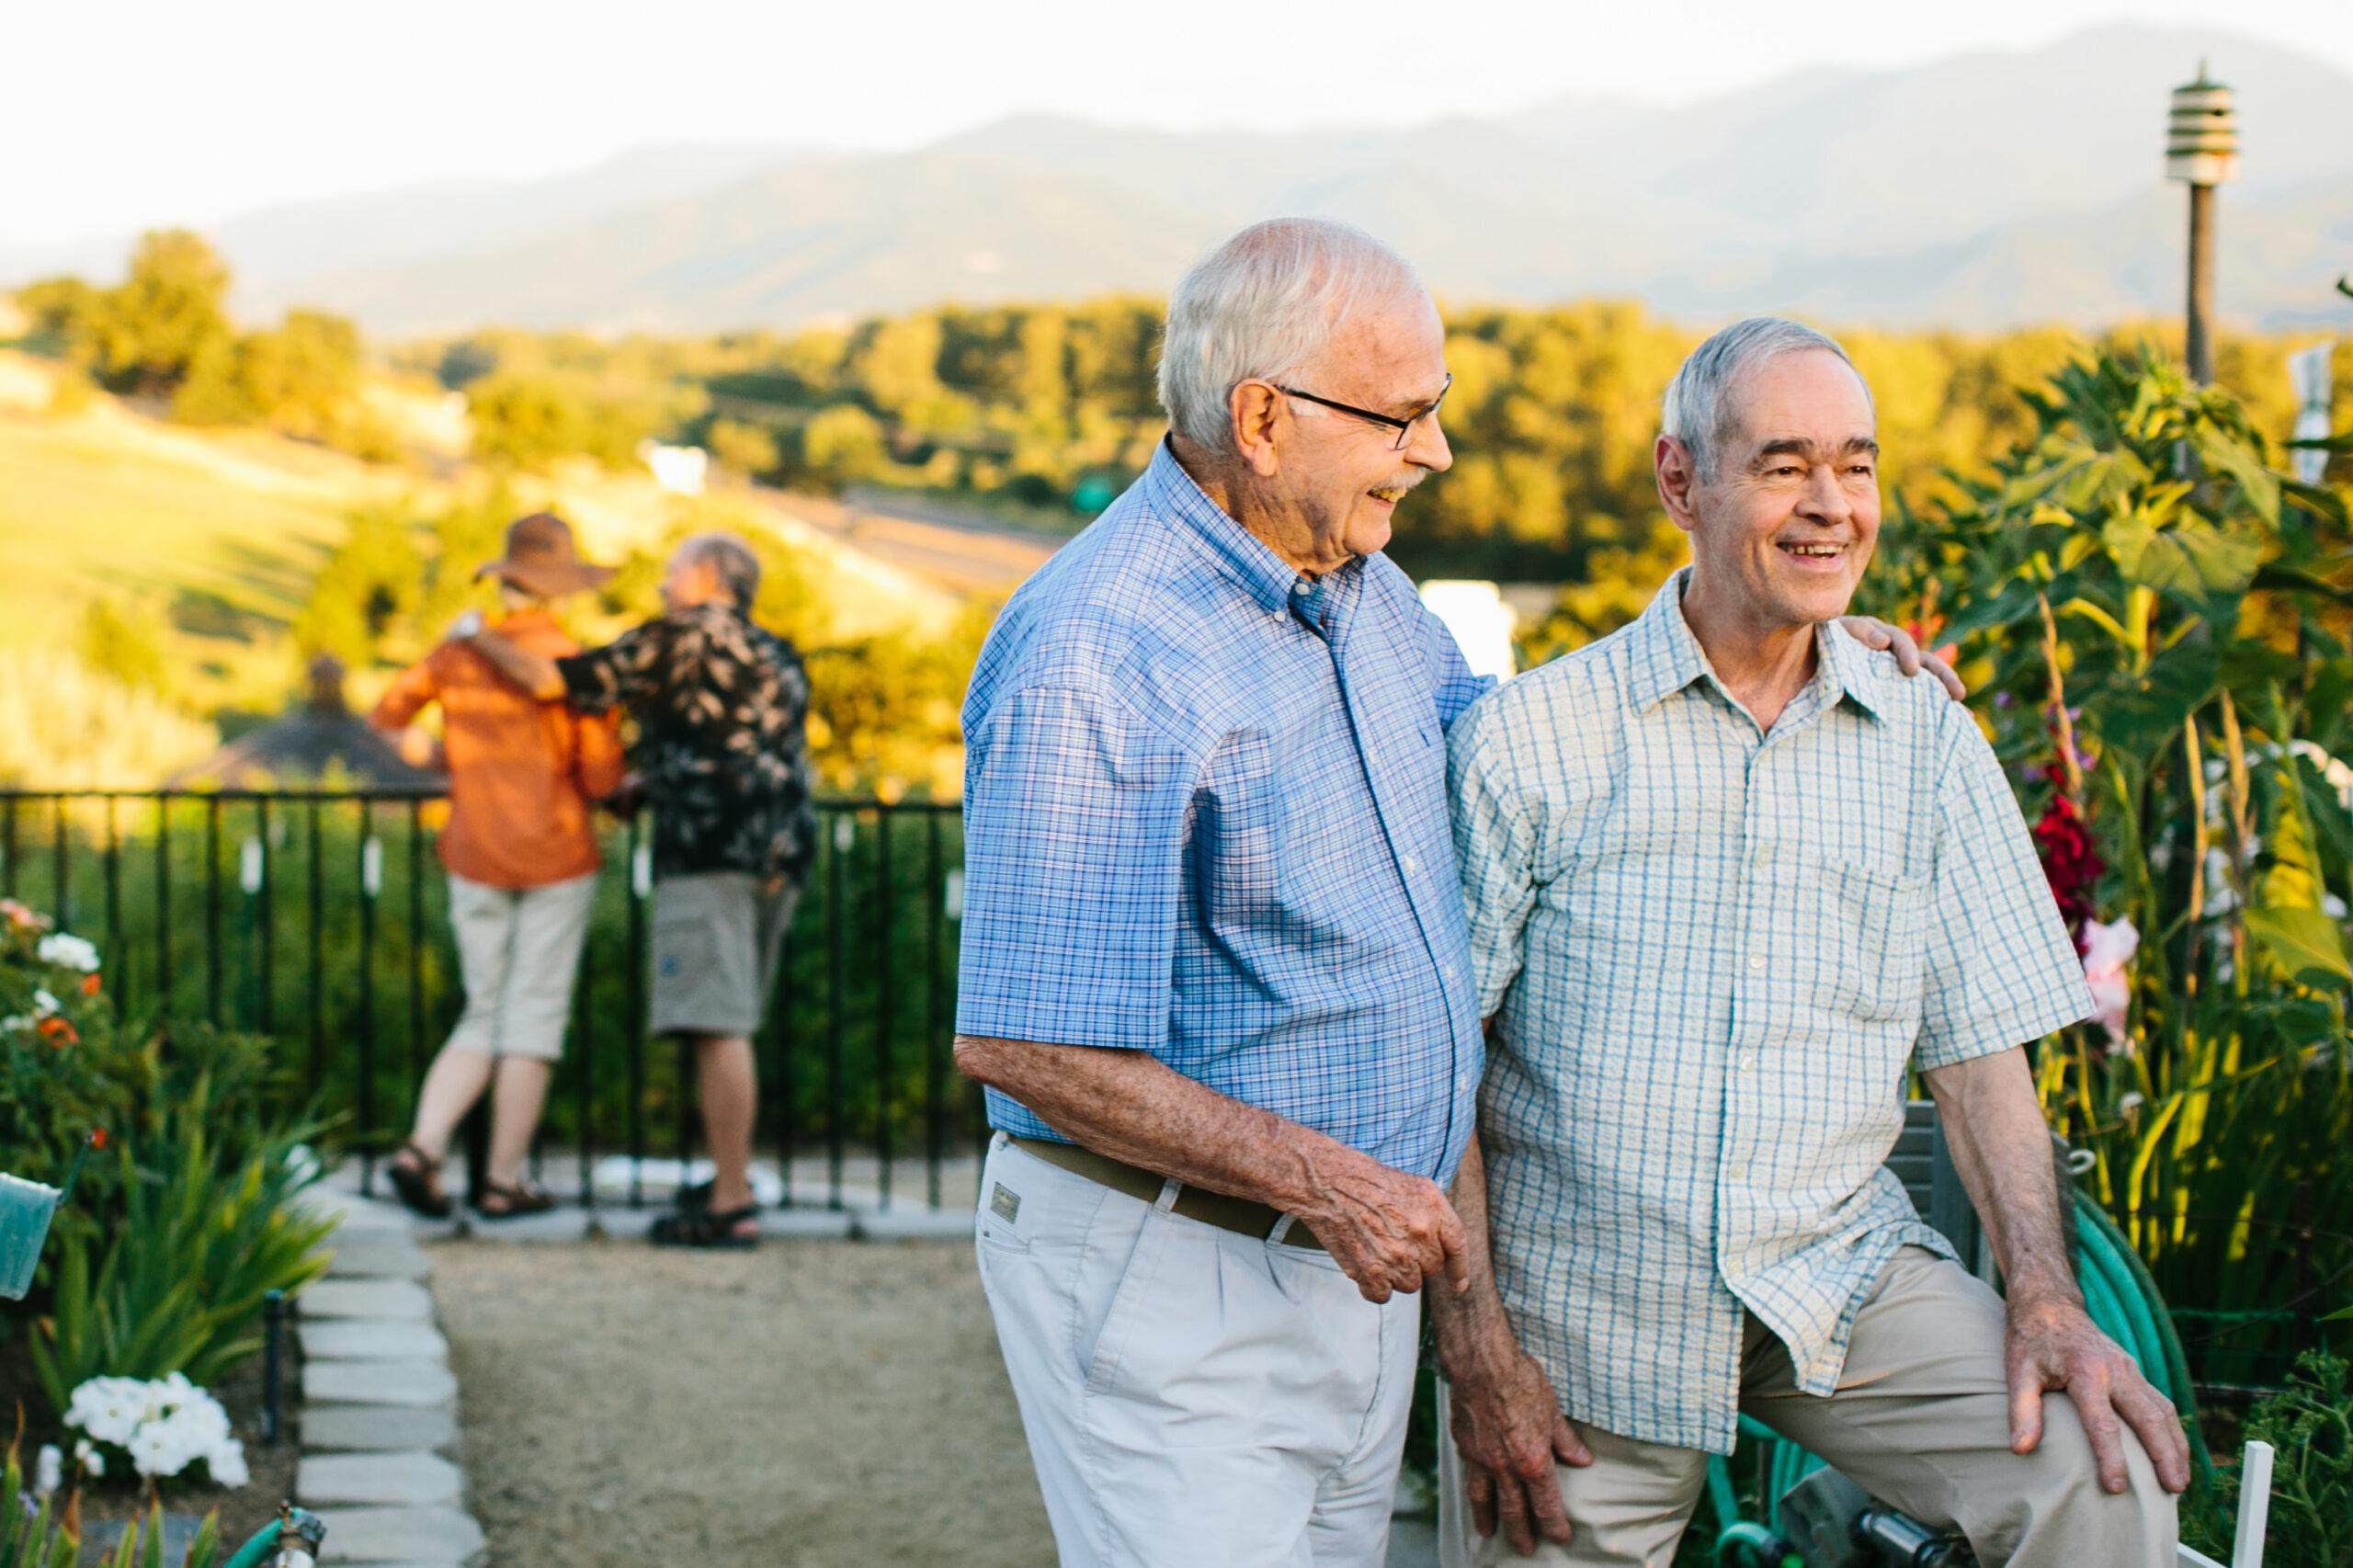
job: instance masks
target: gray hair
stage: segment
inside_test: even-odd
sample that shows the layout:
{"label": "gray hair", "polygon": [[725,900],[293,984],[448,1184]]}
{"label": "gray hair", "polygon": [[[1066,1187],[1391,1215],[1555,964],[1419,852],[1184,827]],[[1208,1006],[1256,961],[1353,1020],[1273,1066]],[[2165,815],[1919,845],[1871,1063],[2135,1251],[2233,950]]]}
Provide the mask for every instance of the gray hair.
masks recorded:
{"label": "gray hair", "polygon": [[[1665,392],[1661,433],[1678,440],[1690,453],[1697,478],[1706,483],[1715,480],[1721,444],[1733,434],[1735,411],[1729,393],[1744,374],[1786,354],[1826,350],[1854,369],[1853,361],[1840,343],[1816,330],[1780,317],[1758,316],[1743,319],[1714,333],[1689,354]],[[1869,383],[1855,370],[1868,403],[1872,399]]]}
{"label": "gray hair", "polygon": [[1358,228],[1329,221],[1287,218],[1255,223],[1226,241],[1186,273],[1172,294],[1157,373],[1158,396],[1176,433],[1215,452],[1233,450],[1229,398],[1234,387],[1245,380],[1296,377],[1324,351],[1338,326],[1360,307],[1383,303],[1423,288],[1417,274],[1402,257]]}
{"label": "gray hair", "polygon": [[730,532],[711,531],[690,536],[679,545],[676,554],[681,560],[710,564],[739,609],[749,615],[755,605],[761,577],[761,566],[756,554],[743,539]]}

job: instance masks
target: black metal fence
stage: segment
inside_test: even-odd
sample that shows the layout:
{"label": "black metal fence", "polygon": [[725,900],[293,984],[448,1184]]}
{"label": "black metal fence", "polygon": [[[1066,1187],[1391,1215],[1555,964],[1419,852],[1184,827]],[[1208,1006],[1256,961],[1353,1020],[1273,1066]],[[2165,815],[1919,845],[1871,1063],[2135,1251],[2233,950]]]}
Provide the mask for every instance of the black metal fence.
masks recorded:
{"label": "black metal fence", "polygon": [[[448,807],[438,796],[324,789],[257,791],[0,791],[0,892],[42,909],[102,949],[108,986],[126,1016],[254,1031],[275,1040],[290,1074],[345,1121],[372,1188],[376,1156],[404,1135],[418,1083],[463,1003],[434,841]],[[982,1131],[978,1097],[949,1061],[962,837],[954,802],[821,801],[819,860],[800,904],[767,1017],[755,1041],[762,1083],[756,1141],[784,1177],[787,1201],[843,1207],[854,1176],[862,1199],[941,1206],[969,1199],[944,1173],[969,1162]],[[600,1156],[627,1155],[630,1183],[603,1201],[642,1202],[637,1173],[649,1158],[688,1159],[699,1141],[686,1048],[660,1049],[643,1028],[650,877],[643,818],[603,828],[604,860],[563,1061],[551,1091],[537,1160],[574,1160],[580,1200],[599,1201],[595,1176]],[[483,1144],[479,1117],[467,1139],[477,1180]]]}

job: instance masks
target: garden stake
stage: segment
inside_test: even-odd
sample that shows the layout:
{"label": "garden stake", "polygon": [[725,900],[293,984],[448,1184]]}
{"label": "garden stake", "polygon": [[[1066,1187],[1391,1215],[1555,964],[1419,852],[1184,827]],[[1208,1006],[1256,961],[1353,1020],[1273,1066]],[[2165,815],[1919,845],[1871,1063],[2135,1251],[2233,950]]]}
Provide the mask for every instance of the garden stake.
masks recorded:
{"label": "garden stake", "polygon": [[277,1448],[280,1438],[281,1367],[285,1300],[283,1290],[273,1289],[265,1295],[264,1405],[262,1415],[263,1440],[267,1446]]}

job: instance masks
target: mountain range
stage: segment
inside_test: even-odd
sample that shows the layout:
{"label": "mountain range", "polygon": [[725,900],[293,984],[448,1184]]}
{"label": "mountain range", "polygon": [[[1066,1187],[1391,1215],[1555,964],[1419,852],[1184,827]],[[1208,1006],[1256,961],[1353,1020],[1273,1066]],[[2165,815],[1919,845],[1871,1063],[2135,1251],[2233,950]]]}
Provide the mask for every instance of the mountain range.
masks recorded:
{"label": "mountain range", "polygon": [[[2036,320],[2090,325],[2180,309],[2184,193],[2161,177],[2167,93],[2205,62],[2238,93],[2246,176],[2221,194],[2220,293],[2226,318],[2268,328],[2348,320],[2331,281],[2353,267],[2353,74],[2278,46],[2218,31],[2115,26],[2026,52],[1972,52],[1900,70],[1816,69],[1674,108],[1576,95],[1481,119],[1286,134],[1163,131],[1039,116],[1014,117],[910,152],[861,153],[742,145],[645,148],[546,180],[446,182],[275,208],[223,222],[211,235],[238,275],[241,314],[309,302],[353,313],[374,334],[406,336],[495,323],[612,331],[777,327],[917,305],[1165,290],[1192,256],[1244,222],[1284,211],[1358,222],[1401,248],[1449,303],[1540,302],[1597,294],[1639,297],[1667,315],[1700,322],[1765,309],[1842,324],[1989,330]],[[0,279],[76,262],[96,246],[0,256]]]}

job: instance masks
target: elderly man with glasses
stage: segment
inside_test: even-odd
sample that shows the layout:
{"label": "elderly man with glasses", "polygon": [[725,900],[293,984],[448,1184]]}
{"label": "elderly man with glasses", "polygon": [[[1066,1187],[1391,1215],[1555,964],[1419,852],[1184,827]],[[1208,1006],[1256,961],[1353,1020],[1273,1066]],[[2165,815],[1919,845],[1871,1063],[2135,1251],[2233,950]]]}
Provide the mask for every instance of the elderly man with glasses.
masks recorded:
{"label": "elderly man with glasses", "polygon": [[965,708],[967,876],[956,1051],[962,1070],[987,1085],[993,1140],[975,1216],[978,1259],[1063,1564],[1368,1564],[1382,1560],[1415,1368],[1420,1287],[1467,1288],[1461,1226],[1444,1194],[1472,1130],[1483,1042],[1444,792],[1447,728],[1485,687],[1384,550],[1400,501],[1451,460],[1438,408],[1449,384],[1441,319],[1409,266],[1367,236],[1338,224],[1283,219],[1244,230],[1189,272],[1172,297],[1158,383],[1173,430],[1139,482],[1013,597],[981,653]]}

